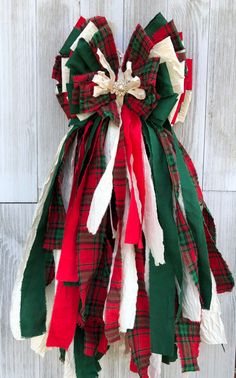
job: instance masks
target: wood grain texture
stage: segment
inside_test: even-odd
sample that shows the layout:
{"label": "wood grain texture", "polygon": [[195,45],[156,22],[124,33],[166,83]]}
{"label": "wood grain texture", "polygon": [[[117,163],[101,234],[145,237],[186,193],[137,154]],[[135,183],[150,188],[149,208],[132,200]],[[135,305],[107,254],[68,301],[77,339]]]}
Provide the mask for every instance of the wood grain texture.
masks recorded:
{"label": "wood grain texture", "polygon": [[32,222],[35,205],[29,204],[8,204],[6,205],[0,205],[0,221],[1,225],[0,232],[0,247],[1,251],[0,268],[1,273],[0,278],[0,304],[1,308],[0,327],[0,351],[0,378],[32,378],[32,376],[36,378],[47,378],[62,377],[62,367],[56,351],[51,352],[46,356],[44,360],[38,356],[31,350],[29,341],[16,341],[12,336],[9,323],[10,303],[11,295],[18,267],[21,259],[23,247],[26,237],[28,231]]}
{"label": "wood grain texture", "polygon": [[193,58],[193,85],[192,100],[188,114],[184,125],[180,124],[175,126],[179,138],[183,143],[193,160],[198,172],[200,182],[202,182],[203,152],[204,148],[205,117],[206,97],[207,68],[208,52],[209,7],[211,1],[207,0],[194,1],[190,0],[168,0],[168,19],[174,19],[176,26],[179,31],[183,30],[184,43],[186,47],[187,57]]}
{"label": "wood grain texture", "polygon": [[0,64],[1,74],[0,97],[0,149],[1,153],[0,168],[0,202],[32,202],[37,200],[37,178],[36,129],[36,73],[35,69],[36,57],[35,5],[34,0],[25,0],[21,2],[14,0],[8,1],[2,0],[0,6],[1,21],[0,32],[0,47],[1,55]]}
{"label": "wood grain texture", "polygon": [[236,57],[236,46],[234,42],[236,37],[235,19],[236,17],[236,2],[231,0],[215,0],[211,2],[211,9],[209,43],[208,81],[207,102],[206,135],[205,140],[204,171],[204,189],[209,190],[236,190],[236,149],[235,145],[236,123],[236,102],[235,89],[236,75],[235,71]]}
{"label": "wood grain texture", "polygon": [[39,191],[40,191],[49,171],[53,157],[56,152],[58,144],[67,130],[68,121],[57,100],[55,94],[55,89],[56,81],[51,78],[52,70],[55,58],[68,35],[80,16],[80,11],[79,2],[75,0],[68,1],[64,0],[51,1],[41,0],[37,0],[37,66],[36,70],[37,74],[37,112],[38,134],[38,173]]}
{"label": "wood grain texture", "polygon": [[117,48],[123,51],[123,24],[124,0],[117,0],[111,1],[107,0],[101,1],[94,1],[80,0],[81,10],[81,14],[85,17],[92,17],[98,15],[105,16],[107,19],[113,32],[113,33]]}
{"label": "wood grain texture", "polygon": [[132,0],[125,0],[124,5],[124,51],[127,47],[132,34],[137,24],[140,23],[144,28],[158,12],[162,12],[165,17],[167,14],[167,10],[168,2],[164,0],[157,0],[159,1],[151,0],[140,1]]}

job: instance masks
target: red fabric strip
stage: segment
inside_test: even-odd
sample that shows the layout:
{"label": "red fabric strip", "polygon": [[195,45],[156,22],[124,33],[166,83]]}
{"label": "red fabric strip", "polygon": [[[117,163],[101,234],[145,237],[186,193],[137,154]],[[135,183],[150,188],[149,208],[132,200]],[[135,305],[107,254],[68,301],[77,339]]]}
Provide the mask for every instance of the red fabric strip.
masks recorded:
{"label": "red fabric strip", "polygon": [[[131,192],[130,205],[126,229],[125,242],[129,244],[137,244],[142,249],[142,222],[144,214],[145,200],[145,190],[144,179],[145,181],[144,170],[141,142],[142,142],[142,137],[141,122],[139,117],[133,112],[124,104],[122,108],[122,120],[124,127],[124,131],[126,150],[127,164],[129,172],[131,184]],[[139,198],[141,203],[141,223],[139,217],[137,204],[134,192],[134,188],[133,175],[135,175],[137,181],[137,185],[139,194]],[[131,158],[134,162],[132,164]]]}
{"label": "red fabric strip", "polygon": [[63,348],[67,350],[73,339],[75,331],[78,318],[79,298],[79,286],[64,286],[64,282],[58,282],[58,284],[54,303],[51,321],[47,340],[46,345],[48,347],[58,347]]}
{"label": "red fabric strip", "polygon": [[[80,214],[79,209],[82,196],[87,175],[88,172],[89,162],[83,176],[80,186],[77,189],[77,183],[79,170],[81,167],[81,162],[84,157],[85,145],[85,138],[84,136],[81,146],[80,155],[74,177],[71,196],[67,213],[66,218],[65,226],[64,235],[62,246],[61,256],[56,277],[58,281],[71,282],[78,282],[78,254],[76,251],[76,242],[78,226]],[[90,156],[90,162],[93,156],[99,135],[102,123],[101,122],[96,132],[94,143],[92,149]],[[91,122],[89,122],[86,127],[85,134],[86,135],[91,125]]]}

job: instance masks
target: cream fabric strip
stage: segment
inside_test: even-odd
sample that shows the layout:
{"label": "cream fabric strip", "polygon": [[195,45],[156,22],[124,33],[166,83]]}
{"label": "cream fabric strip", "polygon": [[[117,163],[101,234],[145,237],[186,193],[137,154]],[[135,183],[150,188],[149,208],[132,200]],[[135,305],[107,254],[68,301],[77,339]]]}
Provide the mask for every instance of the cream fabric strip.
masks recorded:
{"label": "cream fabric strip", "polygon": [[121,297],[120,310],[119,320],[120,332],[125,332],[129,329],[133,329],[135,320],[136,312],[136,305],[138,290],[138,281],[136,265],[135,258],[135,252],[134,245],[124,243],[125,237],[125,233],[128,216],[128,213],[130,201],[130,197],[128,187],[126,193],[124,214],[122,231],[121,242],[122,270],[123,278],[121,293]]}
{"label": "cream fabric strip", "polygon": [[163,231],[161,227],[158,219],[156,201],[156,196],[153,184],[152,175],[150,166],[146,152],[144,142],[142,138],[142,152],[144,165],[145,179],[145,194],[146,192],[144,215],[143,226],[143,230],[145,237],[147,245],[151,252],[155,262],[155,265],[163,264],[165,263],[164,256]]}
{"label": "cream fabric strip", "polygon": [[140,88],[141,82],[138,76],[132,77],[132,65],[130,61],[127,61],[126,66],[126,71],[123,73],[119,68],[118,79],[116,82],[116,77],[110,65],[101,51],[98,48],[97,51],[101,65],[109,72],[109,78],[104,71],[99,71],[93,77],[92,81],[97,84],[94,88],[94,97],[97,97],[103,94],[112,93],[116,94],[116,100],[120,107],[122,106],[125,94],[128,93],[141,100],[145,98],[146,94],[144,89]]}
{"label": "cream fabric strip", "polygon": [[185,120],[186,116],[188,112],[188,111],[192,96],[192,91],[188,90],[186,90],[184,100],[182,104],[181,105],[180,110],[176,119],[175,123],[179,122],[183,123]]}
{"label": "cream fabric strip", "polygon": [[86,42],[89,42],[97,31],[98,31],[98,29],[95,24],[91,21],[89,21],[89,22],[86,27],[85,27],[77,38],[73,43],[70,48],[73,52],[76,49],[78,42],[82,37]]}
{"label": "cream fabric strip", "polygon": [[62,57],[61,59],[61,63],[62,79],[62,93],[68,92],[67,91],[66,84],[69,83],[70,77],[70,71],[69,67],[66,66],[66,64],[69,58],[67,57]]}
{"label": "cream fabric strip", "polygon": [[113,171],[117,149],[118,144],[120,135],[120,126],[115,125],[111,119],[108,126],[108,128],[105,143],[105,149],[107,161],[107,165],[105,171],[100,180],[94,192],[90,207],[89,214],[87,220],[87,227],[89,232],[95,235],[111,200],[113,185]]}
{"label": "cream fabric strip", "polygon": [[179,62],[177,57],[170,37],[167,37],[162,41],[156,44],[150,51],[149,58],[160,57],[160,63],[166,63],[167,67],[170,77],[171,82],[174,92],[180,94],[184,92],[184,78],[185,62]]}
{"label": "cream fabric strip", "polygon": [[74,357],[74,339],[66,352],[65,357],[64,369],[64,373],[63,378],[76,378],[75,362]]}
{"label": "cream fabric strip", "polygon": [[212,298],[211,303],[210,310],[202,310],[202,316],[200,330],[201,337],[201,341],[208,344],[226,344],[227,342],[225,334],[224,326],[221,317],[221,313],[220,304],[218,296],[216,289],[216,284],[214,276],[211,271],[212,285]]}
{"label": "cream fabric strip", "polygon": [[56,165],[57,165],[61,149],[67,137],[67,135],[70,131],[64,136],[59,146],[55,156],[50,173],[45,183],[35,211],[34,218],[33,222],[28,234],[23,253],[22,260],[20,266],[18,270],[17,276],[13,290],[10,314],[10,324],[13,335],[15,339],[19,340],[23,339],[21,335],[20,322],[21,291],[23,276],[24,272],[29,256],[36,234],[39,222],[41,218],[43,209],[44,203],[48,194],[49,189]]}
{"label": "cream fabric strip", "polygon": [[227,344],[224,327],[221,317],[220,303],[218,297],[216,289],[216,284],[214,276],[211,271],[212,285],[212,297],[210,309],[208,310],[201,309],[199,294],[197,289],[192,279],[189,274],[184,267],[183,296],[183,302],[182,306],[183,316],[187,318],[192,321],[201,321],[200,328],[201,341],[210,344]]}
{"label": "cream fabric strip", "polygon": [[[111,120],[109,123],[106,140],[106,144],[109,144],[109,148],[110,150],[106,169],[95,190],[90,207],[87,223],[88,231],[95,235],[110,202],[113,188],[113,171],[117,149],[120,135],[121,117],[120,118],[120,123],[118,127]],[[137,77],[132,77],[131,63],[127,61],[127,69],[124,74],[124,84],[115,81],[115,74],[101,51],[97,48],[97,53],[99,57],[101,65],[109,72],[109,77],[102,71],[98,71],[98,73],[94,75],[93,81],[97,84],[94,88],[94,96],[97,97],[103,94],[115,91],[116,84],[119,91],[121,92],[117,93],[117,105],[119,113],[121,113],[121,106],[122,106],[125,93],[129,93],[133,95],[137,98],[145,98],[145,91],[139,87],[140,85],[140,79]]]}
{"label": "cream fabric strip", "polygon": [[[166,63],[170,78],[173,88],[174,92],[178,94],[177,102],[172,109],[170,113],[168,118],[170,122],[171,122],[177,109],[178,103],[181,95],[184,91],[185,66],[185,61],[179,62],[177,57],[170,37],[167,37],[162,41],[158,43],[154,46],[150,52],[149,57],[160,57],[160,63]],[[180,122],[184,122],[189,106],[191,99],[191,91],[186,91],[184,101],[181,106],[180,111],[176,119],[175,123]]]}

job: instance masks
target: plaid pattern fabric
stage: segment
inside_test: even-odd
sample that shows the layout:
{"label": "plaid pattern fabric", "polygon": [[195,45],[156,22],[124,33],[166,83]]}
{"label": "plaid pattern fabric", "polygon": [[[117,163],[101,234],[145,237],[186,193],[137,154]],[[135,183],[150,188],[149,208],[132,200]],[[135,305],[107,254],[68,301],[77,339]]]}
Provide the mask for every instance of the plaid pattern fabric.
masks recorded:
{"label": "plaid pattern fabric", "polygon": [[173,20],[169,22],[168,22],[154,33],[151,38],[154,44],[158,43],[159,42],[168,37],[172,37],[171,38],[175,51],[178,52],[184,49],[184,46],[182,42]]}
{"label": "plaid pattern fabric", "polygon": [[81,313],[83,319],[85,316],[85,304],[89,288],[93,278],[98,269],[105,241],[106,221],[106,214],[104,217],[98,231],[95,235],[90,234],[87,229],[87,219],[93,194],[104,171],[106,166],[105,157],[103,149],[106,129],[106,124],[103,124],[101,128],[98,129],[98,141],[92,158],[85,172],[84,172],[82,180],[77,190],[82,194],[80,205],[78,209],[79,214],[79,218],[77,234],[76,249],[78,257],[78,272],[80,292],[81,302]]}
{"label": "plaid pattern fabric", "polygon": [[72,133],[66,142],[63,156],[57,177],[55,181],[52,200],[49,209],[47,225],[47,229],[44,240],[43,248],[48,250],[61,249],[63,236],[64,232],[65,216],[65,211],[63,202],[62,197],[61,188],[63,177],[63,171],[64,165],[68,155],[70,148],[76,137],[77,132]]}
{"label": "plaid pattern fabric", "polygon": [[199,282],[198,269],[197,258],[198,254],[196,244],[193,237],[191,230],[179,203],[180,185],[180,179],[176,161],[176,156],[173,143],[173,138],[171,134],[168,130],[161,128],[158,132],[159,137],[166,156],[168,166],[172,183],[175,196],[175,211],[177,230],[178,228],[179,242],[182,259],[189,272],[192,277],[193,281],[199,290]]}
{"label": "plaid pattern fabric", "polygon": [[132,63],[132,69],[135,70],[142,66],[146,64],[150,51],[154,45],[152,41],[148,36],[145,31],[139,23],[132,35],[126,51],[124,57],[122,67],[122,71],[125,71],[127,61],[131,61]]}
{"label": "plaid pattern fabric", "polygon": [[110,240],[106,240],[97,272],[92,281],[87,296],[85,312],[84,316],[86,319],[84,326],[85,336],[85,341],[84,354],[89,355],[94,355],[99,347],[101,340],[105,337],[104,330],[103,314],[104,304],[106,299],[107,293],[107,288],[109,280],[111,263],[112,259],[112,247],[109,241]]}
{"label": "plaid pattern fabric", "polygon": [[146,95],[145,99],[141,101],[129,94],[126,95],[124,99],[125,104],[139,116],[144,116],[145,120],[149,116],[153,109],[157,106],[157,102],[160,98],[160,96],[156,90],[156,85],[159,63],[159,58],[152,58],[147,61],[144,65],[138,68],[133,70],[133,76],[137,75],[141,81],[141,86],[145,91]]}
{"label": "plaid pattern fabric", "polygon": [[196,189],[198,196],[199,203],[202,208],[202,211],[204,223],[204,228],[208,251],[209,256],[210,266],[216,282],[217,293],[223,293],[229,291],[231,291],[234,285],[234,280],[230,271],[226,263],[221,254],[218,250],[216,246],[216,231],[215,227],[214,220],[205,202],[204,201],[202,191],[200,187],[196,170],[192,161],[190,157],[180,142],[179,141],[179,145],[182,151],[185,162]]}
{"label": "plaid pattern fabric", "polygon": [[140,249],[136,248],[135,253],[137,273],[138,275],[138,293],[136,307],[136,313],[135,324],[133,329],[128,330],[128,339],[131,350],[132,359],[136,366],[140,377],[144,378],[148,378],[147,370],[149,365],[149,361],[151,353],[150,328],[149,323],[149,306],[148,297],[145,288],[144,276],[145,256],[144,257],[145,252],[144,249]]}
{"label": "plaid pattern fabric", "polygon": [[99,30],[93,37],[90,42],[90,44],[95,54],[98,48],[101,50],[104,55],[111,66],[113,71],[117,74],[118,73],[119,63],[117,52],[112,32],[108,24],[106,24],[106,25],[99,29]]}
{"label": "plaid pattern fabric", "polygon": [[216,282],[216,288],[218,293],[222,293],[226,292],[231,291],[234,286],[234,280],[232,274],[229,269],[227,264],[218,250],[216,246],[215,235],[215,228],[214,221],[208,209],[204,206],[203,210],[204,222],[204,229],[206,237],[207,244],[210,264],[210,266]]}
{"label": "plaid pattern fabric", "polygon": [[178,230],[179,239],[179,243],[181,252],[182,259],[190,274],[199,291],[199,279],[198,275],[197,254],[197,249],[192,233],[188,224],[185,218],[177,200],[176,205],[176,222]]}
{"label": "plaid pattern fabric", "polygon": [[61,64],[61,60],[62,56],[61,55],[57,55],[55,58],[55,62],[53,66],[52,74],[52,78],[56,80],[60,83],[62,82],[62,77]]}
{"label": "plaid pattern fabric", "polygon": [[200,322],[192,321],[185,318],[181,318],[176,325],[176,340],[182,367],[182,372],[195,371],[199,370],[197,359],[199,354],[200,336]]}

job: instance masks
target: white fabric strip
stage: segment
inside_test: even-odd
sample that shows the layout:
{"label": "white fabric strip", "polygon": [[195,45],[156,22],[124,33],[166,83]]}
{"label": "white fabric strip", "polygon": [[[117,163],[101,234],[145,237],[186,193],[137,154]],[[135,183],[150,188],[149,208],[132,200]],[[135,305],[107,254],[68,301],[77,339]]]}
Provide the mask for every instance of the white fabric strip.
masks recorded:
{"label": "white fabric strip", "polygon": [[64,373],[63,378],[76,378],[75,362],[74,357],[74,339],[66,352],[65,357],[64,369]]}
{"label": "white fabric strip", "polygon": [[165,263],[164,256],[163,231],[161,227],[158,219],[156,201],[156,197],[154,188],[153,183],[151,170],[150,166],[146,152],[145,147],[143,140],[142,141],[142,152],[144,165],[145,181],[145,192],[146,196],[145,201],[144,217],[143,224],[143,230],[145,237],[147,245],[151,251],[153,257],[156,265],[163,264]]}
{"label": "white fabric strip", "polygon": [[149,295],[149,276],[150,268],[149,270],[150,256],[150,250],[146,242],[145,247],[145,268],[144,275],[145,287],[148,297]]}
{"label": "white fabric strip", "polygon": [[77,135],[71,146],[66,159],[63,169],[63,178],[61,188],[63,204],[66,212],[67,212],[68,207],[72,188],[74,172],[74,168],[75,156],[76,148],[78,139]]}
{"label": "white fabric strip", "polygon": [[68,92],[67,91],[67,89],[66,84],[69,83],[70,75],[70,70],[66,65],[67,62],[69,58],[67,57],[62,57],[61,59],[61,63],[62,79],[62,93]]}
{"label": "white fabric strip", "polygon": [[[36,353],[44,357],[46,351],[51,349],[53,348],[50,348],[46,347],[46,342],[48,334],[48,330],[51,319],[52,312],[55,295],[57,286],[57,280],[53,280],[53,281],[50,285],[46,286],[46,306],[47,310],[46,321],[46,332],[42,335],[31,338],[31,349]],[[54,250],[53,253],[55,265],[55,277],[57,272],[59,260],[60,258],[61,250]]]}
{"label": "white fabric strip", "polygon": [[181,105],[180,110],[176,119],[175,123],[179,122],[183,123],[184,122],[188,111],[192,96],[192,91],[190,90],[186,90],[184,100],[182,104]]}
{"label": "white fabric strip", "polygon": [[123,278],[122,283],[121,296],[120,309],[119,320],[120,332],[125,332],[129,329],[133,329],[135,321],[136,311],[136,305],[138,290],[138,279],[135,258],[135,252],[134,245],[124,243],[126,227],[128,216],[129,206],[130,204],[129,191],[127,187],[126,194],[125,205],[123,221],[121,241],[122,270]]}
{"label": "white fabric strip", "polygon": [[87,220],[87,226],[89,233],[96,234],[103,217],[106,211],[111,200],[113,185],[113,171],[117,150],[120,134],[120,126],[115,125],[111,119],[108,126],[108,128],[105,143],[105,151],[108,163],[104,172],[94,192]]}
{"label": "white fabric strip", "polygon": [[76,49],[78,42],[82,37],[85,41],[89,42],[97,31],[98,31],[98,29],[94,23],[90,21],[89,22],[86,27],[85,27],[77,38],[73,43],[70,48],[73,52]]}
{"label": "white fabric strip", "polygon": [[173,44],[170,37],[168,37],[156,44],[154,46],[150,51],[149,58],[160,57],[160,63],[166,63],[167,67],[170,77],[171,82],[174,92],[180,94],[184,92],[184,82],[185,74],[184,76],[185,65],[185,61],[179,62],[174,49]]}
{"label": "white fabric strip", "polygon": [[158,354],[152,353],[150,359],[150,364],[148,368],[148,374],[149,378],[160,378],[161,376],[161,371],[162,355]]}
{"label": "white fabric strip", "polygon": [[227,342],[225,334],[224,326],[221,317],[221,313],[220,304],[216,288],[216,284],[214,276],[211,271],[212,285],[212,296],[210,310],[202,309],[202,316],[200,329],[201,341],[208,344],[226,344]]}
{"label": "white fabric strip", "polygon": [[34,218],[32,225],[29,231],[27,239],[25,245],[20,267],[19,267],[15,283],[13,290],[12,297],[10,315],[10,324],[12,333],[15,339],[19,340],[23,339],[21,335],[20,322],[21,293],[21,291],[23,276],[29,256],[32,247],[34,242],[39,222],[41,218],[45,201],[47,197],[56,166],[58,162],[59,156],[63,145],[70,130],[64,137],[61,142],[55,155],[51,170],[49,175],[45,183],[35,211]]}

